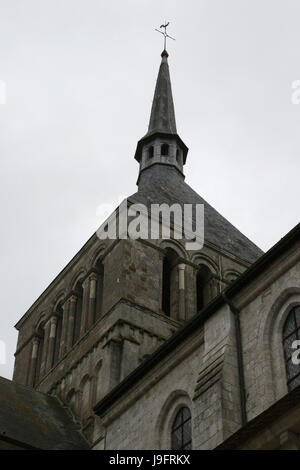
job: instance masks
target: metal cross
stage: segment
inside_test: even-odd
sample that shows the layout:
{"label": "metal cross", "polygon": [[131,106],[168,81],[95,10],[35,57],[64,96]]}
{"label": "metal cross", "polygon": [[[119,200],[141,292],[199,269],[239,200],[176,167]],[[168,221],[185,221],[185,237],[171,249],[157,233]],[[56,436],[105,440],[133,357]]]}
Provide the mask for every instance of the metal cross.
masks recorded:
{"label": "metal cross", "polygon": [[170,23],[165,21],[165,24],[162,24],[160,27],[160,29],[164,29],[164,31],[160,31],[160,30],[155,28],[156,31],[162,34],[163,34],[164,38],[164,50],[166,50],[166,38],[170,38],[170,39],[174,40],[176,39],[168,35],[166,30]]}

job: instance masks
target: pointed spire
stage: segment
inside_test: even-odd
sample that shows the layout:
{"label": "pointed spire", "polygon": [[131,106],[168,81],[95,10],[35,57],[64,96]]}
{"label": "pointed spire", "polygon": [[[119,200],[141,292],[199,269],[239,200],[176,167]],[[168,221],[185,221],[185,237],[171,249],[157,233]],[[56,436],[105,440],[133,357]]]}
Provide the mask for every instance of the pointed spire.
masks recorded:
{"label": "pointed spire", "polygon": [[[183,174],[183,166],[186,162],[188,149],[177,133],[174,107],[168,61],[168,54],[165,49],[161,55],[161,62],[157,79],[147,134],[142,137],[138,142],[134,158],[140,163],[140,172],[150,165],[157,163],[166,164],[170,166],[175,166]],[[170,155],[165,153],[166,148],[162,149],[164,144],[167,145],[171,144],[172,148]],[[146,156],[152,153],[154,158],[147,159]]]}
{"label": "pointed spire", "polygon": [[157,80],[151,112],[147,136],[156,132],[172,134],[177,134],[176,125],[174,105],[173,101],[171,85],[168,62],[168,54],[166,50],[164,50],[161,55],[162,58]]}

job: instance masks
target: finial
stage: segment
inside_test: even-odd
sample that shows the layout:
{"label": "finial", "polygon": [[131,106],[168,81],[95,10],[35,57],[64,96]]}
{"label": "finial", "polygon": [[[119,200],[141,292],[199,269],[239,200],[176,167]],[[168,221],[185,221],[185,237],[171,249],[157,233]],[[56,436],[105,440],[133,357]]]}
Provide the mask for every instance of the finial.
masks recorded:
{"label": "finial", "polygon": [[164,29],[164,31],[160,31],[159,29],[154,29],[158,32],[161,33],[164,37],[164,49],[161,55],[163,57],[168,57],[168,54],[166,50],[166,38],[170,38],[170,39],[174,40],[176,39],[168,35],[166,30],[170,23],[171,22],[166,23],[166,20],[164,25],[163,23],[160,27],[160,29]]}

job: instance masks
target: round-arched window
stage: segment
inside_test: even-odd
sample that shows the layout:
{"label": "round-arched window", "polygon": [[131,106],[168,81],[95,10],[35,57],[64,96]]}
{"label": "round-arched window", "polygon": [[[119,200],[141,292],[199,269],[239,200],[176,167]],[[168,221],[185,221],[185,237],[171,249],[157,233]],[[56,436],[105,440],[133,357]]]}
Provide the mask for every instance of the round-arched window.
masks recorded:
{"label": "round-arched window", "polygon": [[200,265],[196,277],[196,294],[197,308],[197,312],[200,312],[202,308],[208,304],[212,300],[211,289],[211,282],[212,276],[211,272],[208,267],[204,265]]}
{"label": "round-arched window", "polygon": [[290,312],[288,316],[284,325],[283,332],[283,346],[285,358],[287,375],[287,382],[289,390],[291,390],[300,385],[300,364],[296,364],[293,355],[299,349],[299,345],[295,341],[300,341],[300,306],[295,306]]}
{"label": "round-arched window", "polygon": [[171,450],[192,450],[192,440],[191,417],[191,413],[188,407],[182,407],[178,412],[175,418],[172,426],[171,437]]}

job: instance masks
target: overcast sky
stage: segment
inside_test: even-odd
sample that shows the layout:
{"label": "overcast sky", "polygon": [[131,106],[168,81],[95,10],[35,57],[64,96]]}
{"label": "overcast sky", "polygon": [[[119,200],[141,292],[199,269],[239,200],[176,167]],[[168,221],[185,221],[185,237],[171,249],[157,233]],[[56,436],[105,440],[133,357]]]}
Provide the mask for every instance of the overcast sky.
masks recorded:
{"label": "overcast sky", "polygon": [[98,205],[115,202],[135,192],[138,166],[133,157],[137,141],[146,133],[162,45],[162,36],[153,30],[165,19],[170,21],[169,34],[177,38],[168,48],[178,133],[190,149],[185,169],[186,180],[195,190],[262,249],[267,250],[299,222],[299,199],[300,107],[291,103],[292,83],[300,78],[300,0],[50,0],[0,0],[0,80],[6,84],[7,102],[0,106],[1,202],[1,298],[0,339],[7,345],[7,362],[0,366],[0,375],[11,378],[17,334],[14,325],[40,294],[100,225]]}

